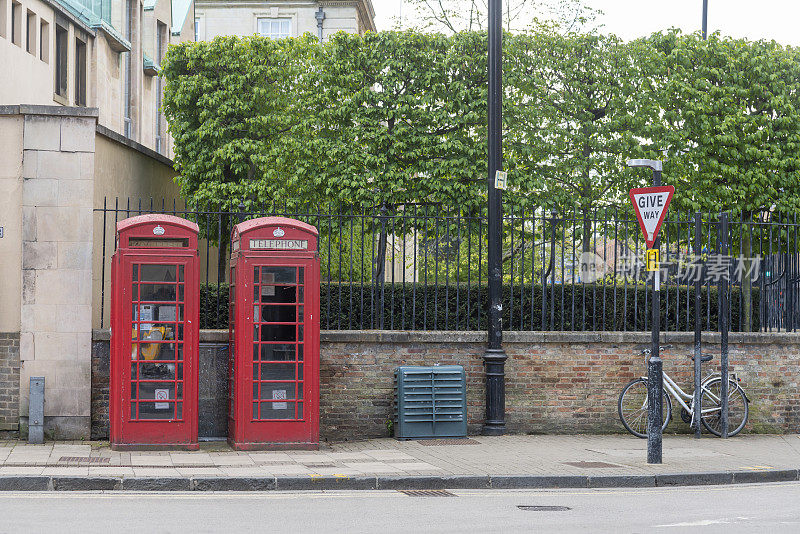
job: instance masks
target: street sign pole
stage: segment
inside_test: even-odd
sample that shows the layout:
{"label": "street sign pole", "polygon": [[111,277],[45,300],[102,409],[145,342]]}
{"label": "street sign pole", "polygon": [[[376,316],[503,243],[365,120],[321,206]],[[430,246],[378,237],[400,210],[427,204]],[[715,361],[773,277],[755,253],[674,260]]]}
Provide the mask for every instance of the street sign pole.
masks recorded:
{"label": "street sign pole", "polygon": [[[702,407],[701,394],[701,365],[702,359],[701,348],[702,348],[701,339],[701,277],[696,273],[694,285],[695,301],[694,319],[695,323],[694,344],[694,411],[693,415],[695,428],[694,429],[694,436],[698,439],[702,437],[701,422]],[[694,247],[695,262],[699,262],[701,257],[701,246],[702,222],[701,215],[699,212],[695,214]]]}
{"label": "street sign pole", "polygon": [[672,186],[661,187],[662,163],[657,160],[628,160],[628,166],[652,168],[654,185],[650,188],[632,189],[629,194],[647,245],[650,249],[647,253],[647,270],[653,273],[652,323],[651,352],[648,362],[648,396],[647,433],[648,439],[647,462],[657,464],[662,463],[662,449],[663,363],[660,357],[659,343],[660,333],[660,273],[659,254],[660,240],[658,235],[674,191]]}
{"label": "street sign pole", "polygon": [[[663,363],[659,352],[660,322],[660,265],[657,264],[653,280],[651,353],[648,365],[648,439],[647,462],[653,464],[662,464],[662,431],[663,377],[662,373]],[[661,183],[661,169],[653,170],[654,180],[654,187],[659,187]],[[654,250],[660,250],[660,238],[657,237],[653,245]]]}
{"label": "street sign pole", "polygon": [[[729,380],[728,341],[729,317],[728,277],[722,276],[719,285],[719,322],[721,337],[721,387],[720,391],[721,405],[721,421],[720,430],[722,438],[727,438],[729,429]],[[729,238],[728,219],[728,212],[722,212],[720,223],[720,252],[723,257],[728,256],[728,242]]]}

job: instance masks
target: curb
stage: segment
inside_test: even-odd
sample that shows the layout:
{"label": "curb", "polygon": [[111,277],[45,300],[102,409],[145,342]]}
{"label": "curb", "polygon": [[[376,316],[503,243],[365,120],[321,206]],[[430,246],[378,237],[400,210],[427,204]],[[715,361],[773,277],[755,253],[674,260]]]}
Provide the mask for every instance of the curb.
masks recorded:
{"label": "curb", "polygon": [[613,475],[603,476],[575,475],[419,476],[398,477],[394,476],[356,477],[339,476],[285,477],[120,477],[20,476],[0,476],[0,491],[231,491],[350,490],[499,489],[628,488],[742,484],[796,481],[800,480],[800,469],[782,470],[658,474],[652,475]]}

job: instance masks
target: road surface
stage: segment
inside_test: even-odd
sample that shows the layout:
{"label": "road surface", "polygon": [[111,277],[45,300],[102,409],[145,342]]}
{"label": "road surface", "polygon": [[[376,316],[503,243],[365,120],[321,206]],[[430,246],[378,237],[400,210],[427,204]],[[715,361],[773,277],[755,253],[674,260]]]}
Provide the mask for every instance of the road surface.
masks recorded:
{"label": "road surface", "polygon": [[[599,490],[452,490],[453,496],[411,496],[395,491],[270,492],[258,493],[160,493],[86,492],[0,493],[0,532],[103,532],[149,534],[179,532],[289,533],[294,532],[365,532],[369,533],[414,532],[694,532],[800,532],[800,482],[751,485]],[[546,507],[523,510],[519,506]]]}

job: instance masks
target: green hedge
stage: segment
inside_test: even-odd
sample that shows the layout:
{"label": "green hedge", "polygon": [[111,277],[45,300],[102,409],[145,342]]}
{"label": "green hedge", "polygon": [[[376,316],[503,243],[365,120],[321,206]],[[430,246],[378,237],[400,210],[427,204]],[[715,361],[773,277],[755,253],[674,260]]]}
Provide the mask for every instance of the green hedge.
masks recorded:
{"label": "green hedge", "polygon": [[[377,291],[370,285],[344,283],[321,286],[321,329],[486,330],[487,287],[474,285],[426,286],[412,283],[388,285]],[[542,316],[543,293],[541,285],[507,286],[503,286],[503,324],[505,330],[532,330],[609,331],[614,330],[645,331],[649,329],[651,316],[650,290],[642,286],[560,285],[548,286],[544,324]],[[691,331],[694,327],[694,290],[685,286],[673,287],[661,291],[662,329]],[[228,328],[228,285],[201,286],[201,328]],[[718,330],[718,289],[713,287],[702,289],[701,302],[703,330]],[[731,290],[731,331],[739,331],[743,300],[739,287]],[[759,289],[754,287],[752,291],[752,330],[759,330]]]}
{"label": "green hedge", "polygon": [[200,291],[200,329],[228,329],[228,314],[229,288],[228,284],[208,284],[210,285],[201,284]]}

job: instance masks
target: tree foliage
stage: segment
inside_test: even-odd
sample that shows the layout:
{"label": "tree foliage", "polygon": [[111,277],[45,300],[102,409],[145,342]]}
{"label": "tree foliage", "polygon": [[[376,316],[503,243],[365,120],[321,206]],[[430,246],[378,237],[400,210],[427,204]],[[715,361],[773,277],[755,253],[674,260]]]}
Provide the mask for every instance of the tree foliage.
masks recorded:
{"label": "tree foliage", "polygon": [[748,215],[764,210],[793,211],[800,206],[800,57],[796,50],[784,48],[773,41],[752,42],[713,35],[705,42],[697,35],[684,36],[671,32],[651,36],[651,42],[660,53],[653,77],[661,88],[659,98],[662,107],[666,154],[665,177],[678,188],[677,206],[685,209]]}
{"label": "tree foliage", "polygon": [[292,171],[298,146],[304,136],[298,118],[303,112],[303,100],[298,97],[316,48],[315,41],[309,37],[276,41],[258,37],[220,37],[211,42],[198,42],[170,48],[162,73],[167,79],[164,102],[164,111],[169,120],[169,129],[175,141],[175,163],[181,172],[178,178],[182,194],[195,208],[239,211],[241,203],[246,210],[269,209],[274,199],[307,201]]}
{"label": "tree foliage", "polygon": [[647,47],[638,42],[625,44],[616,38],[592,33],[563,35],[555,31],[541,31],[536,33],[512,36],[506,57],[507,104],[506,109],[506,140],[509,162],[520,199],[534,205],[550,207],[562,210],[574,204],[584,216],[600,205],[618,202],[626,196],[629,188],[640,184],[641,177],[625,169],[625,159],[632,157],[658,157],[650,143],[650,126],[658,117],[659,109],[654,89],[642,66],[641,56],[648,54]]}
{"label": "tree foliage", "polygon": [[478,209],[486,174],[485,136],[486,104],[485,35],[467,33],[450,36],[412,32],[385,32],[361,37],[340,33],[322,47],[312,99],[313,113],[308,118],[306,131],[313,132],[306,147],[314,157],[313,163],[303,168],[315,189],[336,204],[392,208],[412,204],[432,204],[451,208]]}
{"label": "tree foliage", "polygon": [[[164,107],[175,142],[175,152],[183,194],[192,206],[262,211],[284,202],[393,211],[417,204],[475,214],[485,206],[486,160],[486,33],[430,34],[410,31],[357,35],[341,34],[322,44],[310,37],[274,41],[259,37],[228,37],[171,47],[162,71],[168,80]],[[672,32],[628,43],[612,37],[542,26],[528,33],[504,36],[504,106],[505,168],[512,172],[504,200],[514,208],[551,207],[563,211],[576,207],[583,216],[603,205],[627,206],[626,189],[649,182],[649,175],[626,169],[625,158],[648,157],[664,160],[664,181],[676,185],[675,207],[747,214],[766,209],[794,210],[800,201],[800,86],[798,51],[772,43],[713,37],[706,41]]]}

